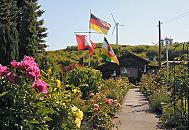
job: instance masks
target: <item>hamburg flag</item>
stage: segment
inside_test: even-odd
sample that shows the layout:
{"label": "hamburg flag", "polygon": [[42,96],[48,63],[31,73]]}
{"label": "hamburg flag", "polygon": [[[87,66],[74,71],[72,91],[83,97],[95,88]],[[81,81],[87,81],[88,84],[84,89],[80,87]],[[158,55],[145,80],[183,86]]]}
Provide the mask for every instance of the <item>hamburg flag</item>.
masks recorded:
{"label": "hamburg flag", "polygon": [[91,13],[89,24],[89,28],[90,28],[100,33],[106,34],[107,35],[109,28],[110,30],[111,25],[108,23],[95,16],[92,14]]}
{"label": "hamburg flag", "polygon": [[94,50],[96,47],[96,45],[85,35],[80,35],[76,34],[76,38],[78,46],[78,50],[81,51],[79,50],[89,49],[89,53],[90,55],[93,54]]}
{"label": "hamburg flag", "polygon": [[113,49],[112,48],[109,44],[106,38],[104,36],[104,40],[102,48],[102,52],[104,57],[105,57],[106,61],[116,63],[119,65],[119,62],[115,54],[114,53]]}

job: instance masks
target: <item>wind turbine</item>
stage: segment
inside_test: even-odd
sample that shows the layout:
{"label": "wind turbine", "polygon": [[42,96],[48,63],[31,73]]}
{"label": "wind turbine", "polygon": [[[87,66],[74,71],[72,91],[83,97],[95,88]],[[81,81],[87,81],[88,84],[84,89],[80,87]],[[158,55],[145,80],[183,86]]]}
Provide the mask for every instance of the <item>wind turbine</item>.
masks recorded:
{"label": "wind turbine", "polygon": [[115,21],[113,14],[111,13],[113,20],[115,24],[115,25],[112,32],[113,35],[115,28],[116,30],[116,45],[118,45],[118,36],[119,30],[119,26],[124,26],[126,25],[121,25],[120,23]]}

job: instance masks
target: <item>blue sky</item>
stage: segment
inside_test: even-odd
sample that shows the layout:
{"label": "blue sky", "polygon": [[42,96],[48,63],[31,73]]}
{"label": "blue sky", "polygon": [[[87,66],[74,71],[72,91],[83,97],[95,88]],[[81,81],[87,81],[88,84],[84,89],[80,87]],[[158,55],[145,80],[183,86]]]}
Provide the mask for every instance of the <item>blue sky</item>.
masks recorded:
{"label": "blue sky", "polygon": [[[65,48],[68,46],[77,45],[75,36],[74,32],[88,31],[90,8],[93,14],[111,24],[111,28],[108,33],[107,38],[110,43],[115,43],[115,34],[112,36],[112,32],[114,24],[111,13],[115,16],[114,17],[120,24],[124,24],[125,26],[119,28],[119,44],[136,45],[149,45],[153,43],[151,42],[158,43],[158,20],[162,21],[162,38],[169,37],[173,38],[174,41],[182,42],[189,41],[189,0],[39,0],[39,2],[42,7],[42,9],[46,11],[42,17],[45,21],[45,25],[48,29],[48,36],[46,39],[46,44],[50,46],[46,50],[56,50]],[[91,40],[95,42],[103,42],[103,34],[92,34]],[[163,22],[176,17],[177,19],[178,20],[167,22]],[[185,17],[182,17],[183,13],[187,13]],[[179,14],[181,17],[177,17]]]}

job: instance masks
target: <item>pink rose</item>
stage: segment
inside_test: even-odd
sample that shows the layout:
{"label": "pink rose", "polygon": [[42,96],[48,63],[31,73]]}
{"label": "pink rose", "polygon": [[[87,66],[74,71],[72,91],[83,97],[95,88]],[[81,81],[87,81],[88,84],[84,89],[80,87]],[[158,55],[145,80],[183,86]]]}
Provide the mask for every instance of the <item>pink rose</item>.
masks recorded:
{"label": "pink rose", "polygon": [[99,109],[99,105],[97,104],[95,104],[93,105],[96,110],[98,110]]}
{"label": "pink rose", "polygon": [[8,73],[7,68],[6,66],[2,66],[0,63],[0,76],[6,75]]}
{"label": "pink rose", "polygon": [[24,71],[25,71],[27,77],[30,77],[36,79],[34,80],[38,80],[40,76],[40,70],[38,66],[34,60],[34,59],[33,57],[25,56],[24,57],[23,61],[19,62],[13,61],[11,63],[12,66],[18,66],[16,67]]}
{"label": "pink rose", "polygon": [[10,63],[12,67],[17,68],[18,64],[19,63],[15,61],[17,60],[12,60],[14,61],[10,61],[12,62]]}
{"label": "pink rose", "polygon": [[34,63],[34,58],[29,56],[24,56],[23,62],[24,61],[33,61]]}
{"label": "pink rose", "polygon": [[46,83],[43,81],[38,80],[37,82],[37,80],[33,83],[32,87],[36,89],[38,92],[38,93],[42,93],[46,94],[48,92],[47,88],[48,90]]}
{"label": "pink rose", "polygon": [[113,101],[113,99],[106,99],[106,103],[110,105],[112,105]]}

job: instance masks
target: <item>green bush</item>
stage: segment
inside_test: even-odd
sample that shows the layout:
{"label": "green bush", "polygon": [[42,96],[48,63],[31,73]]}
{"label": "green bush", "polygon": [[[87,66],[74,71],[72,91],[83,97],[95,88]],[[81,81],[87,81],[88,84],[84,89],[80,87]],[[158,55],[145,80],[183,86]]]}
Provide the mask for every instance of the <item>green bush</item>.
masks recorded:
{"label": "green bush", "polygon": [[0,91],[2,95],[0,97],[0,128],[5,129],[15,129],[15,130],[24,128],[35,129],[46,129],[48,128],[47,121],[51,120],[48,115],[54,112],[54,110],[50,108],[46,107],[44,99],[43,101],[44,95],[37,95],[37,92],[32,88],[31,83],[30,81],[26,81],[23,77],[22,80],[23,84],[17,85],[13,84],[3,79],[0,80]]}
{"label": "green bush", "polygon": [[77,87],[79,87],[82,93],[82,97],[85,99],[89,97],[89,93],[92,92],[96,93],[98,90],[99,86],[102,81],[102,74],[98,71],[94,69],[85,67],[79,67],[77,68],[73,69],[75,70],[70,71],[67,73],[65,81],[68,83],[66,84],[72,84]]}
{"label": "green bush", "polygon": [[178,64],[172,67],[170,67],[168,72],[166,72],[164,67],[155,75],[144,75],[141,80],[140,86],[141,90],[149,96],[149,100],[150,106],[154,111],[160,111],[162,112],[161,117],[161,124],[167,127],[174,127],[180,129],[188,129],[188,126],[189,127],[187,114],[188,108],[187,98],[188,94],[188,70],[186,66],[183,61],[183,64]]}
{"label": "green bush", "polygon": [[168,102],[169,100],[169,98],[167,94],[163,92],[157,92],[159,93],[155,93],[149,97],[149,104],[151,109],[155,112],[162,112],[162,111],[163,105],[162,107],[163,104]]}
{"label": "green bush", "polygon": [[[40,79],[35,79],[36,80],[40,81],[42,80],[47,82],[40,82],[48,85],[48,90],[42,91],[43,87],[40,83],[37,88],[34,83],[36,82],[33,77],[28,77],[32,74],[31,71],[37,69],[37,64],[30,60],[31,61],[27,60],[23,63],[18,63],[24,65],[24,67],[29,67],[26,71],[23,68],[19,70],[19,66],[12,68],[8,68],[0,65],[0,128],[8,130],[11,129],[15,130],[26,129],[44,130],[59,129],[76,129],[76,123],[73,118],[75,118],[71,112],[72,104],[72,99],[70,96],[73,90],[65,91],[64,87],[53,77],[51,71],[48,71],[48,73],[42,72],[43,73]],[[35,69],[30,68],[34,64]],[[28,59],[33,59],[29,58],[25,57]],[[30,72],[26,72],[30,70]]]}
{"label": "green bush", "polygon": [[168,128],[172,128],[174,127],[178,129],[184,130],[188,130],[187,129],[189,126],[188,121],[184,119],[186,118],[182,117],[184,116],[183,111],[181,105],[182,104],[176,104],[176,108],[174,112],[174,108],[173,104],[169,103],[165,105],[164,105],[163,109],[163,113],[160,119],[161,123],[166,127]]}
{"label": "green bush", "polygon": [[[90,93],[90,98],[85,104],[83,109],[85,114],[85,121],[84,119],[86,125],[82,126],[86,128],[103,130],[107,130],[112,129],[113,125],[112,122],[112,118],[120,108],[121,106],[120,104],[122,103],[124,96],[129,88],[130,88],[130,85],[128,83],[128,79],[119,77],[121,78],[119,78],[106,80],[101,83],[99,92],[95,94],[96,93]],[[96,109],[95,106],[98,106]]]}

